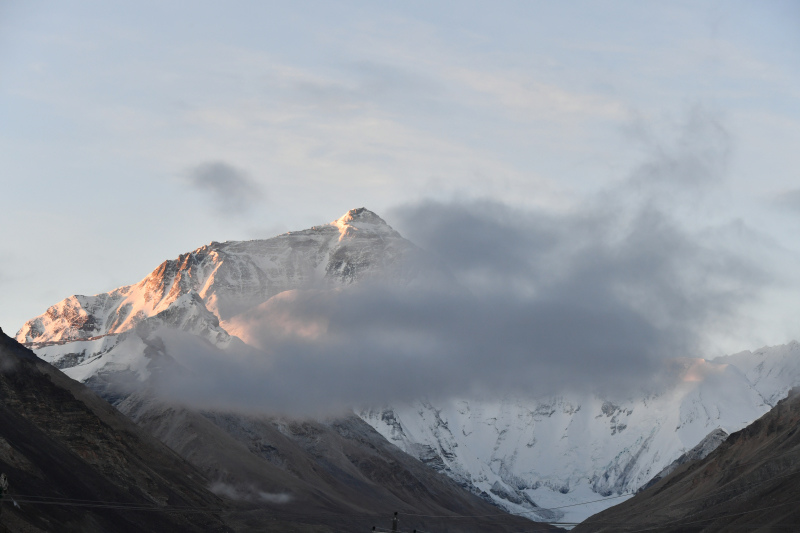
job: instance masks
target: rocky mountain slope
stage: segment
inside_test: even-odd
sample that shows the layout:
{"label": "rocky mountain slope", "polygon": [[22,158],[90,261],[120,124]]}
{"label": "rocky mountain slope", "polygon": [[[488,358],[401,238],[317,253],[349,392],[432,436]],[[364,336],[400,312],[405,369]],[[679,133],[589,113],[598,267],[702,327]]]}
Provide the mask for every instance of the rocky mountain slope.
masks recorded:
{"label": "rocky mountain slope", "polygon": [[719,427],[710,433],[692,449],[683,454],[660,472],[637,491],[640,492],[659,482],[661,480],[666,477],[682,465],[689,462],[702,460],[717,448],[730,435]]}
{"label": "rocky mountain slope", "polygon": [[731,435],[713,452],[703,460],[688,462],[667,477],[628,501],[594,516],[572,531],[578,532],[617,532],[650,530],[714,532],[721,531],[795,531],[800,523],[800,434],[800,390],[795,389],[769,412],[742,430]]}
{"label": "rocky mountain slope", "polygon": [[230,531],[220,518],[223,501],[206,489],[208,482],[199,472],[84,386],[70,379],[0,331],[0,470],[9,478],[10,492],[3,502],[0,517],[0,530],[13,531],[139,532],[144,531]]}
{"label": "rocky mountain slope", "polygon": [[[795,364],[797,343],[713,360],[687,359],[678,361],[682,378],[670,386],[617,398],[571,393],[558,396],[496,399],[464,398],[433,403],[423,400],[407,405],[376,406],[359,412],[360,417],[391,442],[474,493],[510,511],[539,520],[581,520],[632,495],[648,481],[714,431],[735,432],[766,412],[794,385],[800,383],[800,365]],[[453,283],[445,270],[371,211],[356,208],[332,223],[259,241],[212,243],[161,265],[140,283],[99,295],[70,297],[25,324],[16,336],[40,356],[118,404],[147,383],[170,358],[153,335],[161,328],[177,329],[204,339],[224,358],[244,348],[239,319],[287,291],[308,288],[339,290],[363,281],[379,279],[398,287],[440,287]],[[613,498],[583,506],[575,503]]]}
{"label": "rocky mountain slope", "polygon": [[169,406],[137,393],[130,396],[118,406],[121,410],[196,466],[212,481],[212,490],[239,501],[243,510],[231,516],[231,524],[243,531],[259,530],[261,525],[275,520],[327,526],[338,532],[343,525],[368,531],[373,525],[389,527],[388,518],[398,511],[404,530],[468,532],[555,531],[559,529],[504,513],[489,503],[463,489],[446,476],[437,473],[389,443],[372,428],[356,416],[325,420],[299,420],[218,412],[201,412],[191,409]]}

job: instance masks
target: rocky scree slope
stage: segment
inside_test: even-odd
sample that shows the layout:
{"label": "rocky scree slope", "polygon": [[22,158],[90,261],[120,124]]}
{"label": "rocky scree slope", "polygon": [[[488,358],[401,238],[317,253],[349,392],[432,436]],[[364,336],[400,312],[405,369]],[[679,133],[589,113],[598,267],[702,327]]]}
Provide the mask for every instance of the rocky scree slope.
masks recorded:
{"label": "rocky scree slope", "polygon": [[117,405],[121,410],[201,470],[212,482],[213,490],[239,501],[236,513],[231,513],[229,523],[245,531],[280,522],[330,527],[335,531],[343,530],[341,526],[367,531],[374,525],[389,527],[388,518],[397,510],[404,530],[472,532],[555,531],[559,529],[504,513],[489,503],[460,487],[448,477],[437,473],[389,443],[370,426],[354,415],[328,420],[298,420],[233,413],[200,411],[162,404],[145,394],[134,393]]}
{"label": "rocky scree slope", "polygon": [[[156,439],[141,429],[86,387],[70,379],[0,331],[0,471],[6,474],[10,482],[10,497],[6,497],[0,517],[0,530],[13,531],[139,532],[144,531],[230,531],[218,516],[224,502],[206,489],[207,482],[201,474]],[[18,501],[19,507],[12,505],[11,498]],[[104,507],[95,502],[112,502]]]}

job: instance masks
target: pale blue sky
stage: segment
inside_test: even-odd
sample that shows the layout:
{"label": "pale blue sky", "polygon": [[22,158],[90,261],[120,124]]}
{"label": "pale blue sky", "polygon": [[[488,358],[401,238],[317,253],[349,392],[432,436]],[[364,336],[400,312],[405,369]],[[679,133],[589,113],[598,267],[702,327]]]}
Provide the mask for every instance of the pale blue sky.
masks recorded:
{"label": "pale blue sky", "polygon": [[[800,177],[800,3],[794,2],[128,2],[0,2],[0,162],[3,197],[0,246],[0,326],[12,334],[25,321],[71,293],[93,294],[138,281],[162,261],[211,241],[264,237],[332,220],[352,207],[365,206],[385,216],[395,206],[429,199],[491,198],[515,206],[565,210],[648,169],[673,169],[675,185],[659,196],[691,231],[721,239],[784,266],[773,273],[786,275],[752,312],[753,326],[736,343],[780,343],[800,335],[795,273],[800,215]],[[231,203],[215,202],[212,189],[192,186],[195,168],[219,161],[248,184]],[[701,180],[680,162],[697,161],[715,178],[698,190],[692,182]]]}

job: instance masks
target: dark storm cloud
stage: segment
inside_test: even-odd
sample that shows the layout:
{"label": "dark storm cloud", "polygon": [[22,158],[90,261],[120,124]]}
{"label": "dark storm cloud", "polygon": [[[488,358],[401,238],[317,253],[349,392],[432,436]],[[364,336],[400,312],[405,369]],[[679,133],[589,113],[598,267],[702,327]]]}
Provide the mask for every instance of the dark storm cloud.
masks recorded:
{"label": "dark storm cloud", "polygon": [[[695,124],[691,119],[683,136],[691,142],[655,146],[651,158],[618,185],[563,211],[516,208],[494,200],[448,202],[426,201],[395,208],[387,218],[397,230],[432,255],[453,282],[437,288],[431,282],[404,289],[376,282],[335,290],[307,290],[281,294],[235,321],[244,338],[256,348],[221,356],[210,348],[174,349],[203,371],[169,380],[172,397],[200,405],[306,414],[386,402],[477,394],[493,396],[557,393],[575,389],[624,392],[663,377],[665,361],[675,357],[701,357],[709,333],[735,325],[739,311],[765,284],[765,274],[748,258],[702,232],[687,229],[660,198],[666,186],[682,186],[702,179],[715,180],[724,169],[726,148],[719,138],[698,133],[718,131],[715,125]],[[692,176],[673,176],[687,171]]]}
{"label": "dark storm cloud", "polygon": [[245,172],[223,161],[213,161],[204,163],[193,168],[187,173],[187,179],[190,186],[209,195],[216,209],[221,213],[227,215],[233,215],[242,214],[263,198],[263,193],[256,183],[249,178]]}

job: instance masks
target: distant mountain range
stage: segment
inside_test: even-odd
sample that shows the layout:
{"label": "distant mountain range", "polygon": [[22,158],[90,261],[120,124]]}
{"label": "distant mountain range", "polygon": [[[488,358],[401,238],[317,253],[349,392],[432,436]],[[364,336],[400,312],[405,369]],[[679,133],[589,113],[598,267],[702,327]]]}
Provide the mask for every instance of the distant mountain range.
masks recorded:
{"label": "distant mountain range", "polygon": [[[799,347],[797,343],[705,361],[701,359],[676,359],[682,379],[670,386],[618,399],[600,397],[591,393],[485,399],[466,397],[433,403],[421,397],[416,403],[369,407],[344,420],[303,424],[286,420],[183,411],[152,401],[147,389],[163,367],[175,362],[159,335],[171,329],[203,340],[222,358],[247,347],[241,319],[289,291],[312,287],[318,290],[347,290],[371,279],[417,290],[454,283],[445,269],[429,254],[402,237],[373,212],[360,207],[331,223],[265,240],[213,243],[165,262],[139,283],[94,296],[71,296],[24,324],[15,338],[72,378],[86,383],[208,475],[224,484],[247,483],[270,495],[282,487],[296,495],[311,494],[314,486],[327,486],[326,495],[348,490],[338,473],[370,478],[361,459],[344,466],[332,459],[333,447],[321,453],[312,435],[324,435],[325,443],[368,440],[386,457],[392,454],[363,421],[392,443],[481,498],[511,512],[542,521],[578,521],[626,499],[710,435],[738,431],[773,407],[800,380]],[[313,468],[281,477],[272,475],[291,470],[295,455],[310,453],[337,472],[334,483]],[[451,505],[421,496],[412,503],[454,513],[479,506],[470,500]],[[261,459],[260,467],[250,467],[226,451],[238,446]],[[259,479],[281,479],[273,485],[261,487]]]}

